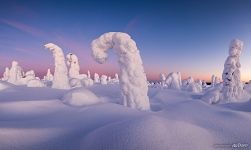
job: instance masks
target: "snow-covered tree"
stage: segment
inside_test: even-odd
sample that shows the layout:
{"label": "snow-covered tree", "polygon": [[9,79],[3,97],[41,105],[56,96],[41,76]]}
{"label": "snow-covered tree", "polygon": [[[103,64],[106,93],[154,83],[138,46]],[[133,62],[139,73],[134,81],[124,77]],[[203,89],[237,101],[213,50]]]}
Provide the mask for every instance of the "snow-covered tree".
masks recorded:
{"label": "snow-covered tree", "polygon": [[165,84],[166,80],[166,75],[163,73],[160,74],[161,86],[164,87],[165,87],[166,83]]}
{"label": "snow-covered tree", "polygon": [[44,80],[51,81],[53,81],[53,75],[51,73],[50,69],[48,69],[47,72],[46,76],[44,76]]}
{"label": "snow-covered tree", "polygon": [[107,80],[108,77],[105,75],[101,75],[100,82],[102,85],[106,85],[108,81]]}
{"label": "snow-covered tree", "polygon": [[49,49],[53,54],[55,63],[55,68],[53,81],[52,88],[63,89],[68,89],[70,88],[68,76],[68,70],[66,65],[65,58],[64,54],[61,48],[56,45],[52,43],[49,43],[45,45],[45,48]]}
{"label": "snow-covered tree", "polygon": [[141,110],[149,110],[150,108],[149,99],[147,95],[148,89],[147,81],[145,72],[142,64],[142,60],[138,49],[135,42],[131,38],[128,34],[119,32],[110,32],[102,35],[97,39],[92,42],[92,50],[94,59],[99,63],[103,63],[107,60],[108,56],[108,49],[115,49],[118,56],[118,61],[120,68],[120,76],[119,74],[121,90],[122,88],[123,105]]}
{"label": "snow-covered tree", "polygon": [[117,81],[119,81],[119,77],[117,73],[115,73],[115,78],[113,78]]}
{"label": "snow-covered tree", "polygon": [[237,100],[242,97],[243,91],[243,85],[240,78],[241,77],[240,68],[241,66],[240,61],[240,57],[243,47],[243,42],[237,39],[235,39],[231,41],[229,48],[229,55],[226,60],[224,65],[224,69],[222,75],[223,82],[222,95],[222,100],[229,102],[229,101],[233,101]]}
{"label": "snow-covered tree", "polygon": [[190,77],[187,79],[183,80],[182,87],[183,85],[183,89],[191,92],[198,93],[202,92],[202,82],[201,80],[193,81],[195,80],[191,77]]}
{"label": "snow-covered tree", "polygon": [[217,76],[213,75],[212,74],[211,81],[211,86],[215,86],[216,84],[220,83],[220,80]]}
{"label": "snow-covered tree", "polygon": [[10,69],[7,67],[6,67],[4,72],[3,75],[2,81],[3,79],[3,81],[7,81],[9,79],[10,73]]}
{"label": "snow-covered tree", "polygon": [[186,88],[187,87],[192,83],[194,83],[194,81],[193,77],[188,77],[188,78],[182,81],[182,86]]}
{"label": "snow-covered tree", "polygon": [[168,87],[168,88],[180,90],[182,85],[181,80],[181,76],[180,72],[173,72],[169,74],[166,78],[165,83]]}
{"label": "snow-covered tree", "polygon": [[19,82],[23,76],[23,72],[21,67],[19,66],[17,61],[13,61],[12,64],[11,68],[9,72],[9,76],[8,81],[9,82],[13,84],[19,84]]}
{"label": "snow-covered tree", "polygon": [[112,83],[119,83],[119,77],[117,73],[113,76],[115,77],[112,79]]}
{"label": "snow-covered tree", "polygon": [[80,70],[80,66],[79,63],[78,58],[75,54],[71,53],[69,53],[69,55],[68,53],[66,57],[67,59],[67,63],[69,70],[69,77],[72,78],[78,78],[80,73],[79,74]]}
{"label": "snow-covered tree", "polygon": [[91,74],[89,70],[88,69],[87,76],[90,80],[91,78]]}
{"label": "snow-covered tree", "polygon": [[96,83],[100,83],[100,79],[99,74],[95,73],[94,74],[94,82]]}

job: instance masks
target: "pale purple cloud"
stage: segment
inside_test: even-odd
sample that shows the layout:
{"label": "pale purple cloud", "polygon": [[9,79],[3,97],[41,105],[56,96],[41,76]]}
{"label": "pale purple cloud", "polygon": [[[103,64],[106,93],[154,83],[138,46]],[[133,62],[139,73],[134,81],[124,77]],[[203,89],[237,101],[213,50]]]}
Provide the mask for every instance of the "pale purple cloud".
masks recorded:
{"label": "pale purple cloud", "polygon": [[41,37],[45,36],[45,33],[42,31],[34,27],[28,25],[21,22],[16,21],[12,20],[1,19],[0,22],[1,22],[15,28],[19,30],[27,33],[33,35],[31,36]]}

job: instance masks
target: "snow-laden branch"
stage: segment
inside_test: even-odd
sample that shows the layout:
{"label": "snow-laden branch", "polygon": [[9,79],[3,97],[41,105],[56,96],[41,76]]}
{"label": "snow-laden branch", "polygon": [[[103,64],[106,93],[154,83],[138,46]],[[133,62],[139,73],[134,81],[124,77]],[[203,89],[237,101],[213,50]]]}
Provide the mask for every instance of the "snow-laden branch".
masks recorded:
{"label": "snow-laden branch", "polygon": [[92,42],[92,53],[95,60],[100,63],[104,63],[108,57],[108,49],[114,49],[118,56],[118,61],[120,68],[120,75],[119,75],[121,90],[122,88],[123,105],[141,110],[150,110],[149,99],[147,95],[148,89],[146,75],[144,71],[140,54],[135,42],[131,38],[128,34],[119,32],[110,32],[102,35],[97,39]]}

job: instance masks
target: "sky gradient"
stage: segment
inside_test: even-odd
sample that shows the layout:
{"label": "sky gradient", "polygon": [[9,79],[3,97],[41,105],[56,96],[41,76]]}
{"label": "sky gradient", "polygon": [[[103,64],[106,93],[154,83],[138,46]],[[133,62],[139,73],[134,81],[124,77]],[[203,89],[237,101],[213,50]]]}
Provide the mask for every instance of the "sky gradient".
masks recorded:
{"label": "sky gradient", "polygon": [[247,0],[237,0],[179,1],[136,1],[67,1],[9,1],[1,0],[0,5],[0,73],[2,74],[6,66],[10,66],[12,60],[18,61],[25,71],[32,69],[39,75],[43,76],[50,67],[53,71],[54,65],[53,58],[50,52],[43,47],[44,44],[51,42],[56,44],[62,48],[66,54],[70,52],[75,53],[79,58],[82,73],[86,73],[88,69],[93,73],[113,75],[118,69],[117,60],[115,55],[111,50],[109,59],[107,63],[101,65],[97,63],[92,59],[90,45],[91,41],[106,32],[114,31],[125,32],[131,35],[136,42],[141,54],[147,76],[150,80],[154,80],[158,79],[160,73],[169,73],[175,71],[180,71],[183,78],[191,76],[209,81],[213,73],[214,74],[221,77],[225,60],[228,55],[228,47],[230,42],[234,37],[244,41],[244,49],[240,60],[242,65],[241,71],[243,80],[247,81],[251,80],[251,1]]}

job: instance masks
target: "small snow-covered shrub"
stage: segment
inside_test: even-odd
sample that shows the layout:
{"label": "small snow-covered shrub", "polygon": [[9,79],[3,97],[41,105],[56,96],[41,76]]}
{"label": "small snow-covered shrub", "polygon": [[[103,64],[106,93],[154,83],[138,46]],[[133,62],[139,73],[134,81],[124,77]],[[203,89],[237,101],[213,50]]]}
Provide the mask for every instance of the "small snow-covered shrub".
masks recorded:
{"label": "small snow-covered shrub", "polygon": [[82,87],[82,83],[80,79],[75,78],[71,78],[69,82],[71,87],[74,88],[78,87]]}
{"label": "small snow-covered shrub", "polygon": [[85,78],[80,81],[82,81],[82,85],[85,87],[88,87],[93,85],[94,83],[92,79],[88,78]]}
{"label": "small snow-covered shrub", "polygon": [[66,93],[62,98],[62,102],[65,104],[72,106],[86,106],[96,104],[101,102],[101,101],[95,94],[88,90],[84,88],[75,88],[77,89],[73,89]]}
{"label": "small snow-covered shrub", "polygon": [[102,75],[100,79],[100,83],[103,85],[106,85],[108,83],[107,78],[109,78],[105,75]]}

